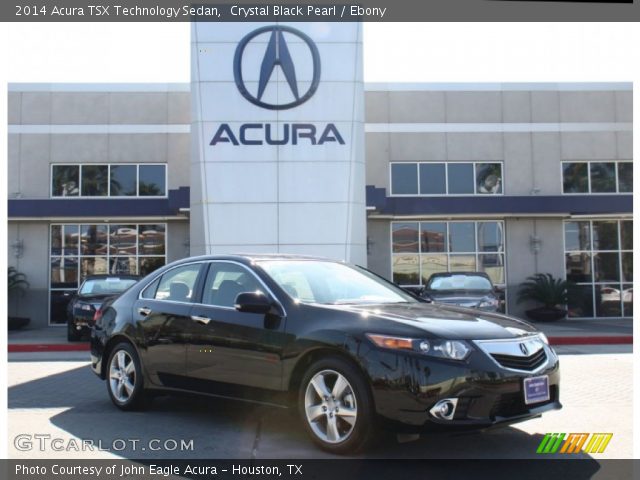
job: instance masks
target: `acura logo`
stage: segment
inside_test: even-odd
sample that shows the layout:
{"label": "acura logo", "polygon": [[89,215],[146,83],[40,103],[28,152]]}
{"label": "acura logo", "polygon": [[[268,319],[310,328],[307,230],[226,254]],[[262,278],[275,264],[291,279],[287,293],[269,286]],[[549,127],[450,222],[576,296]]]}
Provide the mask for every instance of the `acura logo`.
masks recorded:
{"label": "acura logo", "polygon": [[[277,25],[264,27],[255,30],[244,37],[237,46],[234,58],[234,79],[240,93],[250,102],[263,108],[275,110],[281,110],[293,108],[307,101],[316,92],[320,79],[320,59],[317,47],[307,35],[293,28],[286,26]],[[243,77],[242,62],[246,47],[258,36],[269,32],[271,33],[260,68],[257,91],[250,92]],[[285,39],[284,32],[297,37],[303,41],[309,49],[311,54],[313,71],[311,84],[305,92],[300,92],[296,71],[296,67]],[[280,67],[283,73],[294,100],[286,103],[268,103],[262,100],[276,66]]]}
{"label": "acura logo", "polygon": [[529,352],[527,347],[525,343],[522,343],[518,346],[520,346],[520,349],[525,356],[528,355]]}

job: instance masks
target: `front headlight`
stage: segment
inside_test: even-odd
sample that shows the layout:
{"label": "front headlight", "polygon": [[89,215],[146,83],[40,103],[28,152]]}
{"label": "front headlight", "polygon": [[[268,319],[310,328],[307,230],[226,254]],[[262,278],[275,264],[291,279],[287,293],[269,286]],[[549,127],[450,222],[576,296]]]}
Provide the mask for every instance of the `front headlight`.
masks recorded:
{"label": "front headlight", "polygon": [[459,340],[424,340],[375,334],[365,334],[373,343],[379,347],[394,350],[406,350],[434,357],[460,361],[466,359],[471,352],[471,348],[466,342]]}
{"label": "front headlight", "polygon": [[540,332],[539,331],[538,335],[540,339],[541,339],[544,344],[549,345],[549,341],[547,336],[544,333]]}
{"label": "front headlight", "polygon": [[500,304],[499,303],[498,299],[490,297],[484,297],[477,306],[479,308],[489,308],[496,307]]}

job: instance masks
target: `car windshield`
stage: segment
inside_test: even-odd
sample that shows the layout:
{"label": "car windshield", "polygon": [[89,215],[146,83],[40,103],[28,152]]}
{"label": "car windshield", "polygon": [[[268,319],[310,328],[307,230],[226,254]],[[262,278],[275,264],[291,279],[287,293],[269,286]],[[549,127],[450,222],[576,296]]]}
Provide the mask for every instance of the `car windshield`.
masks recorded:
{"label": "car windshield", "polygon": [[428,289],[439,291],[449,291],[453,290],[460,291],[488,291],[492,290],[492,283],[485,277],[480,275],[458,274],[443,276],[437,276],[431,279],[428,285]]}
{"label": "car windshield", "polygon": [[93,279],[89,279],[84,282],[80,290],[80,295],[90,295],[113,294],[120,294],[138,281],[136,279],[113,277],[105,277],[107,278]]}
{"label": "car windshield", "polygon": [[331,261],[293,260],[272,260],[259,262],[260,267],[284,290],[295,300],[306,303],[327,304],[369,304],[418,302],[417,300],[399,288],[379,278],[366,270]]}

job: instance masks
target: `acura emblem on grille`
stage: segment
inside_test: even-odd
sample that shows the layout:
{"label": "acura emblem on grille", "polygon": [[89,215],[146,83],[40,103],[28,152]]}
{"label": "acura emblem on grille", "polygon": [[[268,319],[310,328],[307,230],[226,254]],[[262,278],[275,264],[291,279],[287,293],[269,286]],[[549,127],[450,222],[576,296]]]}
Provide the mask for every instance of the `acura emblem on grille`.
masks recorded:
{"label": "acura emblem on grille", "polygon": [[529,354],[528,349],[525,343],[522,343],[518,346],[520,346],[520,349],[525,356]]}

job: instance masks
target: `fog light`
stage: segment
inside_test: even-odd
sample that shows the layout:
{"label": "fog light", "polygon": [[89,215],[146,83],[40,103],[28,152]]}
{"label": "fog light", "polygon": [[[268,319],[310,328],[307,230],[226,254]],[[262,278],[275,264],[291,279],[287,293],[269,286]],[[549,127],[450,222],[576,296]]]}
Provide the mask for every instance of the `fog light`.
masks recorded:
{"label": "fog light", "polygon": [[438,401],[430,410],[430,414],[439,419],[446,420],[452,420],[455,414],[458,398],[450,398]]}

